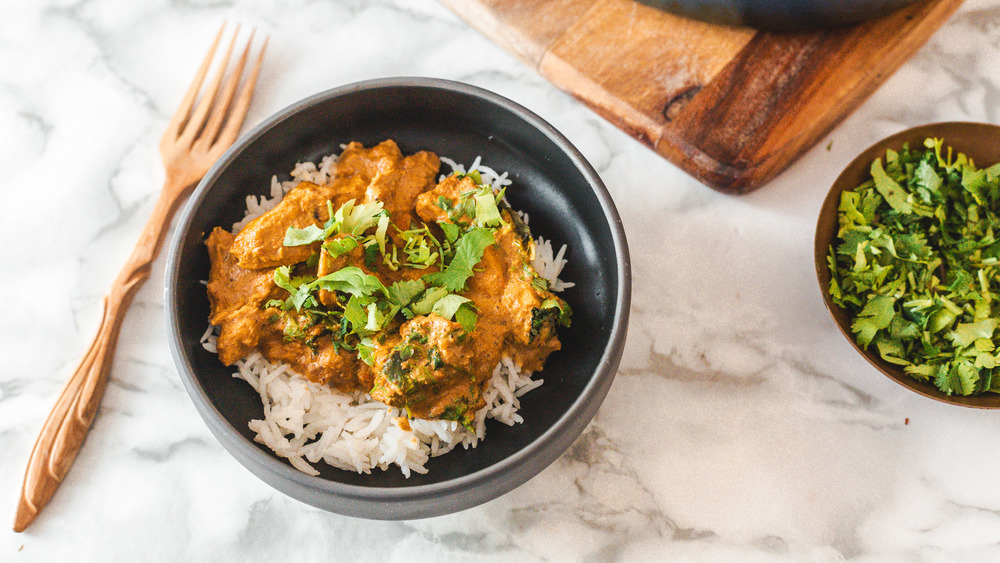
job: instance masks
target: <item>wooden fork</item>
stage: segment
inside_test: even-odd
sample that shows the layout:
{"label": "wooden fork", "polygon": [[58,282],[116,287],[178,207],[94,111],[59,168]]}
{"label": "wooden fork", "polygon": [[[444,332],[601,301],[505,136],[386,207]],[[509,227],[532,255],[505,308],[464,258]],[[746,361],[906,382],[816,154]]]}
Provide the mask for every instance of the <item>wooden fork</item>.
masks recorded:
{"label": "wooden fork", "polygon": [[159,147],[165,169],[165,182],[150,218],[128,260],[104,298],[104,312],[99,331],[78,367],[67,382],[42,428],[29,459],[13,529],[19,533],[29,526],[48,502],[70,468],[90,428],[106,386],[122,321],[136,291],[148,277],[173,213],[191,189],[237,137],[249,107],[266,45],[266,38],[241,88],[240,82],[253,39],[252,33],[234,69],[223,83],[239,30],[237,25],[224,58],[199,100],[199,91],[211,65],[224,30],[223,24],[179,108],[170,121]]}

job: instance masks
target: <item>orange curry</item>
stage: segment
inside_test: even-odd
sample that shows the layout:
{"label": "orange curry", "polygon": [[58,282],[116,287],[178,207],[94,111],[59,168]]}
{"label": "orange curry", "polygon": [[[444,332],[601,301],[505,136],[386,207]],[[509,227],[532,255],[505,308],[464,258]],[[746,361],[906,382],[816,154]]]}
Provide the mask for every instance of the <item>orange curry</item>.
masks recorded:
{"label": "orange curry", "polygon": [[362,391],[417,418],[456,420],[469,427],[476,411],[484,406],[483,393],[497,365],[505,354],[524,370],[540,370],[549,354],[560,348],[555,325],[569,325],[570,308],[554,294],[532,265],[536,247],[526,226],[477,172],[453,174],[437,182],[440,158],[425,150],[406,157],[390,139],[369,149],[352,142],[342,153],[326,186],[301,181],[271,210],[249,223],[235,235],[217,226],[206,241],[211,261],[208,295],[211,303],[211,322],[220,327],[217,348],[220,361],[229,366],[256,348],[269,360],[285,362],[305,378],[346,391]]}

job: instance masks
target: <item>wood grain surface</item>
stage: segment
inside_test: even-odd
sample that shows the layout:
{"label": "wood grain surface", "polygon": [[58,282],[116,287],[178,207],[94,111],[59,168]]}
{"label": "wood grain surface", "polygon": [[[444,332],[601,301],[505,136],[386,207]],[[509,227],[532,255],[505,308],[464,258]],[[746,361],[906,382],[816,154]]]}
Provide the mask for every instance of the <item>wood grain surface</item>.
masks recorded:
{"label": "wood grain surface", "polygon": [[712,188],[728,193],[746,193],[762,186],[813,145],[869,96],[935,32],[959,6],[962,0],[924,0],[889,15],[850,27],[806,32],[767,32],[705,23],[669,14],[630,0],[440,0],[462,18],[560,88],[572,94],[608,120]]}

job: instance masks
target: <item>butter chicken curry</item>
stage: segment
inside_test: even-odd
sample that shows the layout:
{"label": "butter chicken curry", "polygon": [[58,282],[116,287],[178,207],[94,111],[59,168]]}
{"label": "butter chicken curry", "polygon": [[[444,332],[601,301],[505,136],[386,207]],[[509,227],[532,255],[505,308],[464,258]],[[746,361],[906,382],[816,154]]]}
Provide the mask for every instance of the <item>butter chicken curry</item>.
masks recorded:
{"label": "butter chicken curry", "polygon": [[284,362],[307,379],[348,392],[362,391],[417,418],[455,420],[469,427],[477,410],[484,406],[483,391],[504,354],[525,370],[540,370],[549,354],[560,348],[555,325],[569,325],[570,308],[549,290],[548,282],[533,269],[534,242],[525,224],[476,172],[450,175],[438,183],[439,157],[426,151],[404,157],[391,139],[369,149],[351,142],[337,160],[330,182],[323,186],[301,181],[270,211],[251,221],[235,235],[218,227],[209,235],[211,322],[221,328],[216,348],[220,359],[227,367],[257,348],[268,360]]}

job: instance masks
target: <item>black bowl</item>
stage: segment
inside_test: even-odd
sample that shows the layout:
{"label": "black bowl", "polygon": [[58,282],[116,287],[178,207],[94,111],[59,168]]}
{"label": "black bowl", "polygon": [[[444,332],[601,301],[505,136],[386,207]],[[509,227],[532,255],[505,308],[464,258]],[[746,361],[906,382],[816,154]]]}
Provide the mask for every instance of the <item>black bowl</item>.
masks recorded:
{"label": "black bowl", "polygon": [[[205,176],[185,208],[169,250],[166,280],[167,317],[172,351],[179,373],[200,415],[225,448],[250,471],[281,492],[313,506],[348,515],[380,519],[420,518],[450,513],[483,503],[515,488],[548,466],[576,439],[596,413],[614,378],[626,338],[631,288],[630,267],[624,231],[611,197],[597,174],[567,139],[533,113],[501,96],[461,83],[419,78],[399,78],[357,83],[320,93],[284,109],[241,138]],[[341,144],[356,140],[368,146],[393,138],[405,154],[426,149],[468,164],[480,155],[486,165],[509,172],[513,182],[506,195],[514,207],[528,212],[534,235],[552,239],[554,247],[567,243],[569,263],[560,277],[577,285],[562,294],[574,311],[572,327],[560,332],[563,349],[551,356],[540,376],[546,383],[521,398],[523,423],[511,427],[488,421],[486,440],[475,449],[454,451],[427,462],[428,474],[405,477],[396,469],[362,474],[321,466],[319,476],[305,475],[255,441],[247,423],[263,414],[258,394],[198,343],[207,326],[209,304],[203,283],[210,269],[204,238],[216,226],[228,227],[242,217],[245,195],[269,193],[270,176],[287,174],[299,160],[312,160],[338,151]]]}

